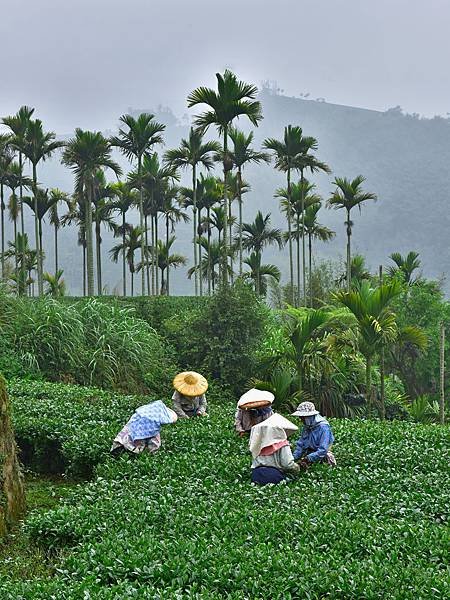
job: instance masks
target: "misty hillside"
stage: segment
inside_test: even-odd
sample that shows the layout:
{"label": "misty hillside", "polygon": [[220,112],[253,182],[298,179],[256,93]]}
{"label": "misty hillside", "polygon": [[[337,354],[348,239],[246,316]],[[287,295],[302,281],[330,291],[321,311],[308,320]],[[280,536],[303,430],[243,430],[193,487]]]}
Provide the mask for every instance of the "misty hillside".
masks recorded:
{"label": "misty hillside", "polygon": [[[255,145],[260,145],[265,137],[282,137],[284,125],[301,125],[305,134],[317,137],[319,144],[318,157],[329,164],[333,172],[331,176],[321,175],[313,178],[325,200],[332,190],[333,176],[353,177],[361,173],[367,178],[365,189],[377,193],[379,201],[363,207],[361,215],[354,211],[353,251],[365,254],[371,268],[389,264],[388,255],[396,250],[405,253],[413,249],[420,253],[425,275],[437,278],[449,272],[450,254],[448,239],[450,186],[450,123],[442,118],[424,119],[402,114],[400,110],[392,109],[384,113],[308,100],[286,97],[263,91],[261,97],[264,119],[255,133]],[[257,209],[272,213],[272,225],[285,228],[285,222],[279,210],[278,201],[273,198],[274,191],[285,183],[284,176],[266,164],[247,168],[245,178],[251,185],[252,191],[245,196],[245,220],[252,219]],[[82,291],[81,251],[76,242],[76,230],[61,231],[61,262],[71,293],[78,294]],[[320,221],[335,230],[338,236],[331,243],[316,245],[316,257],[340,260],[345,250],[344,212],[323,210]],[[38,175],[44,186],[72,190],[72,174],[54,159],[40,167]],[[180,122],[168,111],[152,111],[168,126],[165,136],[166,148],[176,147],[189,130],[186,117]],[[106,231],[103,240],[104,266],[103,280],[111,292],[120,285],[121,267],[110,262],[107,252],[115,242]],[[191,259],[191,227],[184,225],[178,228],[174,251],[183,253]],[[184,269],[171,276],[173,293],[192,293],[193,285],[187,278]],[[287,274],[287,248],[281,253],[270,248],[264,253],[263,262],[272,262],[281,267],[285,281]],[[46,269],[52,271],[52,232],[48,226],[45,230]],[[116,156],[126,171],[129,167],[122,157]],[[137,223],[137,213],[129,219]],[[111,134],[116,125],[111,122]],[[247,128],[243,121],[240,126]]]}

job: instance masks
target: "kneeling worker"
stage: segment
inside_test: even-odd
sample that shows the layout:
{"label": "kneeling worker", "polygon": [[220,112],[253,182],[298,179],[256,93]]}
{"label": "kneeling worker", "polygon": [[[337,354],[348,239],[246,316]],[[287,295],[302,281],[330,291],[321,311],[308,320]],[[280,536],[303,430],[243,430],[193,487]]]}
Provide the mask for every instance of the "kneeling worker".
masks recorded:
{"label": "kneeling worker", "polygon": [[321,416],[312,402],[303,402],[298,406],[296,411],[291,415],[300,417],[304,425],[301,436],[298,440],[293,455],[295,460],[299,462],[300,467],[305,469],[315,462],[324,462],[332,466],[336,465],[335,457],[331,451],[331,447],[334,441],[334,437],[330,426],[325,417]]}
{"label": "kneeling worker", "polygon": [[274,396],[271,392],[259,390],[253,388],[242,395],[238,402],[235,417],[235,428],[238,434],[242,437],[249,433],[252,427],[262,422],[270,417],[273,413],[271,405],[274,400]]}
{"label": "kneeling worker", "polygon": [[191,371],[179,373],[173,380],[174,393],[172,397],[174,410],[179,418],[188,418],[207,415],[207,403],[205,393],[208,388],[208,383],[206,379],[198,373]]}
{"label": "kneeling worker", "polygon": [[264,421],[252,427],[250,434],[249,448],[253,458],[251,467],[252,471],[251,479],[253,483],[263,485],[270,484],[277,484],[286,479],[287,474],[293,474],[299,471],[299,467],[295,462],[287,438],[288,435],[294,431],[298,430],[298,427],[279,414],[276,413]]}

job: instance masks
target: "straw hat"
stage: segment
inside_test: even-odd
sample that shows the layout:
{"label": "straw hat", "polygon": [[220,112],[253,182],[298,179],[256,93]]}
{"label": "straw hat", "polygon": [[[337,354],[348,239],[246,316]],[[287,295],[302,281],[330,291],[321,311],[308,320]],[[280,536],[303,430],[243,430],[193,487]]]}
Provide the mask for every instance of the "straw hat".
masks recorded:
{"label": "straw hat", "polygon": [[319,411],[316,410],[315,405],[311,402],[305,401],[307,402],[303,402],[299,405],[294,413],[292,413],[292,416],[304,417],[313,416],[319,414]]}
{"label": "straw hat", "polygon": [[267,406],[271,405],[274,400],[274,396],[271,392],[260,390],[253,388],[248,391],[241,396],[238,402],[238,408],[247,409],[267,407]]}
{"label": "straw hat", "polygon": [[205,393],[208,388],[208,382],[203,376],[198,373],[192,371],[188,371],[177,374],[173,381],[173,387],[182,395],[190,397],[200,396]]}

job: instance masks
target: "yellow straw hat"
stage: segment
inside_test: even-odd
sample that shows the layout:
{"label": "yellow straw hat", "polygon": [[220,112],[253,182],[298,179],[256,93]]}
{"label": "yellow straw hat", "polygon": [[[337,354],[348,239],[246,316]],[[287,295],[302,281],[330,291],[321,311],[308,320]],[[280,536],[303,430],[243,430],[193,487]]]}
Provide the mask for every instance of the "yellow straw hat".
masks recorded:
{"label": "yellow straw hat", "polygon": [[192,397],[199,396],[205,393],[208,388],[208,381],[200,374],[192,371],[188,371],[177,374],[173,381],[173,387],[181,394],[185,396]]}

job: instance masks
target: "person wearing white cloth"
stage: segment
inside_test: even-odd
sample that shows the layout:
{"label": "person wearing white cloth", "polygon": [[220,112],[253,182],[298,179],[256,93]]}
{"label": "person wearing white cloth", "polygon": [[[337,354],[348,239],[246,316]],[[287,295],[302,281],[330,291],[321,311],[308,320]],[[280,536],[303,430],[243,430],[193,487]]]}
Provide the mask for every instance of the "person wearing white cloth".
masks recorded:
{"label": "person wearing white cloth", "polygon": [[274,400],[274,396],[271,392],[260,390],[253,388],[241,396],[238,402],[235,417],[235,428],[238,434],[242,437],[248,434],[253,426],[269,418],[273,413],[271,406]]}
{"label": "person wearing white cloth", "polygon": [[289,444],[287,437],[293,432],[298,430],[298,427],[279,414],[276,413],[264,421],[252,427],[250,434],[249,448],[253,458],[251,467],[252,471],[251,482],[261,485],[265,485],[270,483],[275,484],[279,483],[285,479],[287,474],[293,474],[298,472],[300,468],[295,462]]}

